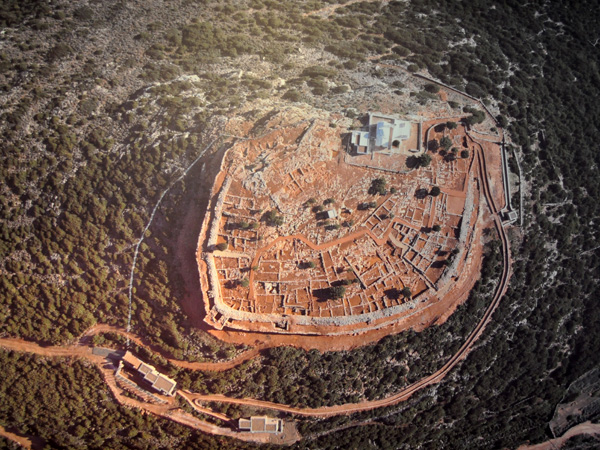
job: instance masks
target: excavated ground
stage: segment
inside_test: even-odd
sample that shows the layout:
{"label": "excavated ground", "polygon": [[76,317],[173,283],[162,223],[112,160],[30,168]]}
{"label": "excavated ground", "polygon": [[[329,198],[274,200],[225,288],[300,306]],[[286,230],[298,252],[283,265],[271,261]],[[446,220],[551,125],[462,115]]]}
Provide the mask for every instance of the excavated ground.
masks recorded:
{"label": "excavated ground", "polygon": [[[409,152],[378,156],[367,163],[342,144],[344,135],[353,124],[349,119],[321,111],[288,107],[252,124],[239,118],[231,121],[227,132],[242,137],[226,152],[211,190],[209,208],[199,237],[197,257],[203,305],[195,304],[194,323],[202,314],[211,334],[226,342],[260,346],[287,345],[324,350],[349,349],[410,328],[420,330],[434,323],[442,324],[467,297],[480,271],[482,230],[491,223],[480,204],[480,176],[473,162],[480,147],[485,153],[489,181],[496,205],[503,206],[499,139],[488,122],[469,132],[461,124],[455,131],[436,126],[449,120],[460,121],[460,116],[429,119],[422,123],[421,137],[410,139],[427,149],[428,141],[449,137],[456,148],[469,151],[469,157],[446,161],[440,153],[431,153],[433,163],[427,168],[408,170],[406,163]],[[386,196],[367,193],[373,178],[385,178],[388,189]],[[347,283],[345,297],[335,300],[322,295],[331,286]],[[263,215],[270,210],[284,219],[280,226],[270,226]],[[441,195],[418,198],[417,190],[430,190],[433,185],[441,187]],[[460,250],[457,259],[448,266],[445,261],[454,249]],[[412,289],[412,300],[396,294],[405,287]],[[322,214],[334,209],[336,217],[327,219]],[[215,245],[227,242],[227,249],[219,252]],[[192,293],[188,293],[187,310],[193,305]],[[369,201],[377,203],[374,209],[362,207]],[[434,223],[442,228],[437,233],[430,230]],[[335,202],[323,204],[328,197]]]}

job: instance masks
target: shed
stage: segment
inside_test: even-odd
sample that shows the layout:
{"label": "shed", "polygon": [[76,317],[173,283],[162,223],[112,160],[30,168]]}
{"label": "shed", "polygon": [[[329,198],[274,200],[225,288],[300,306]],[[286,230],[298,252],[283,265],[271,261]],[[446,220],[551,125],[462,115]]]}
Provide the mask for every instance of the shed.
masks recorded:
{"label": "shed", "polygon": [[264,416],[251,416],[250,419],[246,419],[240,418],[238,422],[238,426],[241,431],[249,431],[252,433],[270,433],[277,434],[283,431],[283,420]]}

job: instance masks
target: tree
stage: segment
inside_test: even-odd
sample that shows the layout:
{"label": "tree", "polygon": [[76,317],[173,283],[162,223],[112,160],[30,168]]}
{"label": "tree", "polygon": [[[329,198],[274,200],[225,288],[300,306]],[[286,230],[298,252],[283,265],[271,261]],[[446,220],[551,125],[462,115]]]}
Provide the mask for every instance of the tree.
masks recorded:
{"label": "tree", "polygon": [[429,141],[427,146],[428,150],[429,150],[435,153],[439,148],[439,142],[435,139],[433,139]]}
{"label": "tree", "polygon": [[266,213],[265,218],[267,223],[272,226],[277,226],[282,225],[284,221],[283,217],[277,214],[277,210],[273,209]]}
{"label": "tree", "polygon": [[323,204],[326,205],[332,204],[335,203],[335,199],[331,198],[328,198],[324,200]]}
{"label": "tree", "polygon": [[452,140],[449,138],[445,136],[443,137],[442,137],[440,141],[440,145],[447,151],[452,145]]}
{"label": "tree", "polygon": [[373,195],[377,194],[381,195],[385,195],[387,191],[386,189],[387,183],[385,179],[381,177],[380,177],[373,180],[369,189],[369,194]]}
{"label": "tree", "polygon": [[496,118],[500,127],[505,128],[508,126],[508,121],[505,116],[501,115],[498,115]]}
{"label": "tree", "polygon": [[220,251],[224,251],[228,249],[228,243],[226,242],[222,242],[216,245],[216,249]]}
{"label": "tree", "polygon": [[432,230],[435,232],[437,232],[441,231],[441,226],[438,224],[436,224],[432,226]]}
{"label": "tree", "polygon": [[316,267],[316,264],[312,261],[310,261],[306,263],[306,267],[312,269]]}
{"label": "tree", "polygon": [[462,150],[460,154],[461,156],[461,158],[465,159],[469,157],[469,151],[467,150]]}
{"label": "tree", "polygon": [[406,298],[410,298],[412,297],[412,293],[410,288],[407,286],[406,286],[401,290],[401,294]]}
{"label": "tree", "polygon": [[425,153],[423,154],[417,158],[417,167],[427,167],[430,165],[431,161],[431,157],[429,154]]}
{"label": "tree", "polygon": [[465,118],[463,121],[469,125],[472,125],[482,123],[485,119],[485,113],[482,111],[474,109],[471,108],[468,112],[472,112],[472,115]]}
{"label": "tree", "polygon": [[241,280],[240,285],[245,288],[247,288],[248,287],[250,283],[248,278],[245,278]]}
{"label": "tree", "polygon": [[452,121],[448,121],[447,123],[446,121],[446,127],[451,130],[456,129],[457,127],[457,123]]}
{"label": "tree", "polygon": [[433,186],[430,191],[429,193],[430,195],[435,197],[439,195],[441,192],[440,188],[437,186]]}
{"label": "tree", "polygon": [[334,300],[343,298],[345,294],[346,290],[346,287],[342,285],[337,285],[339,286],[331,286],[329,289],[329,296]]}

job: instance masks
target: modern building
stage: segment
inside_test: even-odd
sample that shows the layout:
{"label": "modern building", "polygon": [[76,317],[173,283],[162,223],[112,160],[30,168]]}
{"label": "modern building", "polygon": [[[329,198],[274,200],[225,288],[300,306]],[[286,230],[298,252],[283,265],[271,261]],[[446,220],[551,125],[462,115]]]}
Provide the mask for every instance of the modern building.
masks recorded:
{"label": "modern building", "polygon": [[327,219],[333,219],[338,217],[338,214],[336,209],[330,209],[332,210],[327,210],[326,213]]}
{"label": "modern building", "polygon": [[142,375],[144,380],[148,382],[154,389],[166,395],[173,396],[176,386],[176,382],[159,372],[151,365],[145,363],[136,357],[128,351],[127,351],[123,357],[123,361],[128,367],[132,368]]}
{"label": "modern building", "polygon": [[411,123],[407,121],[403,121],[396,117],[385,115],[378,113],[369,113],[369,124],[362,130],[356,130],[352,132],[351,140],[351,144],[356,153],[361,154],[366,154],[376,152],[386,152],[390,153],[395,149],[399,149],[402,142],[408,140],[411,134]]}
{"label": "modern building", "polygon": [[277,434],[283,432],[283,421],[280,419],[271,418],[266,416],[251,416],[250,419],[246,419],[240,418],[238,424],[239,429],[242,431],[249,431],[252,433],[270,433]]}

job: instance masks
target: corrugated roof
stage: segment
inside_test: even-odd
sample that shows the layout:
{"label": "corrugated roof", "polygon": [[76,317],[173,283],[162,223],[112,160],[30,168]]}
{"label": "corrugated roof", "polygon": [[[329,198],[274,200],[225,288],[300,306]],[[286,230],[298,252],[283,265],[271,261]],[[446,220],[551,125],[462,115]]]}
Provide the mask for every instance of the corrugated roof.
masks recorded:
{"label": "corrugated roof", "polygon": [[141,363],[141,360],[134,356],[131,352],[127,351],[123,357],[123,358],[124,363],[131,365],[134,369],[138,369]]}

